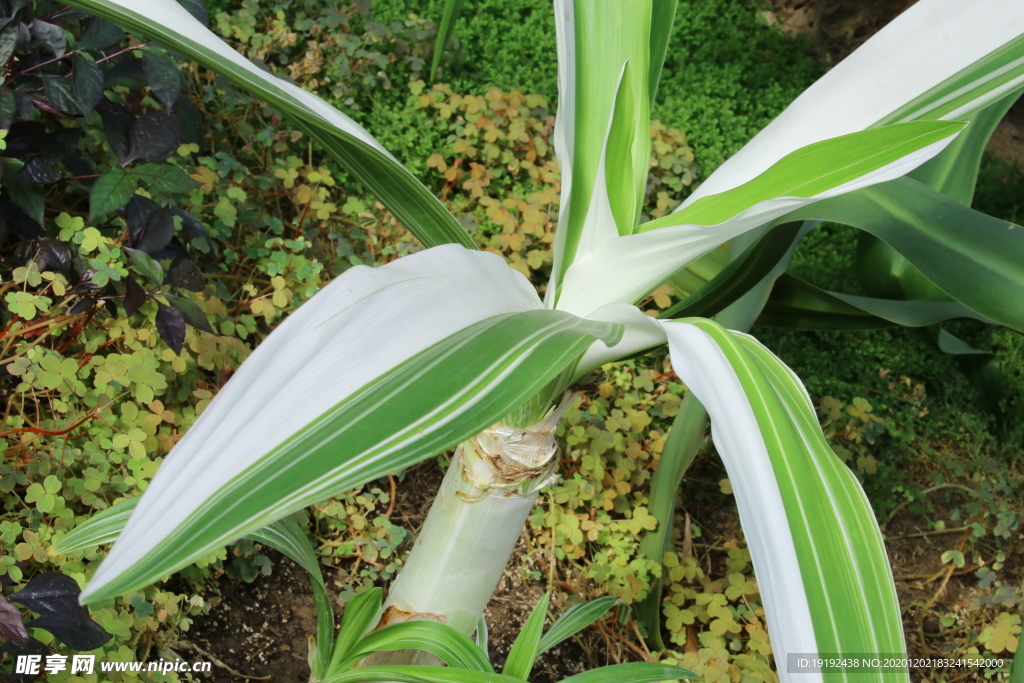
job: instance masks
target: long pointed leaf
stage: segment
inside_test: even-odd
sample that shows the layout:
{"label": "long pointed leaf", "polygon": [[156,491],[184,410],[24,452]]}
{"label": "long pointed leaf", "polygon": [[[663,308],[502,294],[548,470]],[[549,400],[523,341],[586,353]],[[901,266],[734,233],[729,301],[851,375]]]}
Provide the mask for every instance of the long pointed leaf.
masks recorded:
{"label": "long pointed leaf", "polygon": [[1024,295],[1024,270],[1019,266],[1024,260],[1024,228],[974,211],[910,178],[902,178],[812,205],[788,215],[787,219],[813,219],[837,222],[857,227],[881,239],[897,251],[939,288],[964,305],[990,319],[1024,332],[1024,308],[1019,303]]}
{"label": "long pointed leaf", "polygon": [[[806,145],[883,124],[928,118],[958,119],[1008,94],[1024,77],[1024,6],[1016,0],[977,0],[968,4],[958,0],[922,0],[907,10],[809,88],[741,150],[713,173],[682,205],[683,209],[706,196],[721,193],[755,178],[781,158]],[[953,93],[964,96],[954,111],[928,109]],[[912,102],[914,110],[900,110]]]}
{"label": "long pointed leaf", "polygon": [[[782,664],[790,653],[905,652],[900,611],[881,535],[867,500],[855,477],[831,450],[820,430],[811,401],[794,373],[751,337],[727,331],[711,321],[695,320],[665,323],[674,369],[710,413],[714,442],[726,466],[734,491],[767,617],[772,646],[783,680],[789,679]],[[864,681],[908,681],[907,672],[876,672]]]}
{"label": "long pointed leaf", "polygon": [[724,242],[801,207],[902,176],[942,150],[965,124],[957,122],[918,122],[865,131],[813,144],[784,158],[749,183],[692,205],[691,210],[678,212],[641,226],[641,233],[607,240],[591,254],[575,261],[567,272],[555,307],[584,315],[611,301],[636,302],[683,265]]}
{"label": "long pointed leaf", "polygon": [[540,651],[539,647],[550,598],[550,593],[545,593],[534,608],[511,647],[503,669],[504,674],[523,680],[528,679],[535,660]]}
{"label": "long pointed leaf", "polygon": [[605,596],[572,606],[561,616],[543,636],[537,646],[537,655],[541,654],[563,642],[591,624],[603,616],[620,601],[612,596]]}
{"label": "long pointed leaf", "polygon": [[498,673],[473,670],[431,666],[411,665],[398,665],[394,666],[382,666],[360,667],[333,673],[324,679],[323,683],[372,683],[382,681],[388,681],[394,683],[524,683],[519,679]]}
{"label": "long pointed leaf", "polygon": [[969,122],[969,127],[938,155],[910,173],[910,177],[966,206],[970,206],[974,195],[980,163],[986,146],[996,127],[1009,109],[1024,91],[1019,89],[964,119]]}
{"label": "long pointed leaf", "polygon": [[84,523],[78,526],[54,544],[53,552],[63,554],[115,541],[123,529],[141,498],[137,497],[121,501],[94,515]]}
{"label": "long pointed leaf", "polygon": [[657,683],[661,681],[688,680],[701,680],[700,676],[689,670],[670,665],[646,662],[633,662],[629,663],[607,666],[577,674],[565,679],[560,683]]}
{"label": "long pointed leaf", "polygon": [[781,225],[769,231],[743,252],[739,257],[728,264],[711,280],[702,287],[663,312],[659,318],[694,317],[710,317],[732,304],[763,279],[792,248],[801,231],[802,224],[794,222]]}
{"label": "long pointed leaf", "polygon": [[583,244],[588,251],[602,241],[620,234],[630,234],[636,226],[650,163],[650,144],[648,82],[652,0],[636,0],[626,3],[615,0],[558,0],[555,4],[559,65],[559,108],[556,120],[555,147],[562,176],[562,201],[554,250],[554,261],[549,291],[557,289],[559,280]]}
{"label": "long pointed leaf", "polygon": [[438,34],[435,43],[430,72],[431,79],[436,79],[437,72],[446,46],[454,30],[454,26],[461,14],[465,0],[447,0],[438,29]]}
{"label": "long pointed leaf", "polygon": [[167,457],[143,497],[124,532],[82,595],[89,602],[131,591],[194,561],[213,549],[318,500],[415,463],[473,435],[503,417],[561,373],[599,336],[612,344],[621,330],[614,324],[596,323],[540,308],[541,303],[527,281],[496,256],[449,245],[417,253],[377,269],[358,267],[346,272],[284,321],[252,354]]}
{"label": "long pointed leaf", "polygon": [[[292,517],[285,517],[264,528],[250,532],[247,537],[277,550],[298,564],[306,570],[310,578],[317,616],[317,656],[313,667],[315,675],[322,678],[326,674],[331,654],[334,631],[333,611],[317,558],[300,526]],[[136,497],[119,502],[91,518],[58,541],[53,548],[53,552],[63,554],[106,543],[114,542],[123,530],[140,499]]]}
{"label": "long pointed leaf", "polygon": [[328,673],[345,668],[343,664],[358,647],[358,643],[377,622],[380,613],[383,600],[383,591],[378,587],[373,587],[350,599],[346,604],[342,622],[331,657]]}
{"label": "long pointed leaf", "polygon": [[232,49],[174,0],[71,0],[68,4],[113,22],[125,29],[169,47],[223,76],[242,89],[266,101],[289,117],[298,128],[317,140],[384,203],[420,241],[428,247],[446,243],[457,243],[475,249],[472,239],[435,196],[368,133],[358,124],[322,99],[260,69]]}
{"label": "long pointed leaf", "polygon": [[670,40],[675,17],[678,6],[678,0],[654,0],[652,7],[649,74],[648,81],[649,99],[652,107],[655,100]]}
{"label": "long pointed leaf", "polygon": [[763,311],[757,320],[757,324],[792,329],[815,330],[860,330],[881,329],[898,326],[921,327],[956,318],[969,318],[992,322],[950,298],[897,300],[846,295],[823,290],[787,273],[778,280]]}
{"label": "long pointed leaf", "polygon": [[353,664],[372,653],[380,651],[390,651],[406,649],[416,649],[431,653],[451,667],[494,673],[494,669],[480,648],[466,635],[454,628],[442,623],[430,621],[410,621],[391,625],[367,635],[347,654],[346,659]]}
{"label": "long pointed leaf", "polygon": [[331,656],[334,634],[334,617],[333,608],[320,567],[319,561],[302,529],[293,517],[285,517],[265,527],[249,532],[247,537],[281,552],[304,568],[310,578],[317,618],[316,656],[311,667],[315,676],[321,679],[327,672]]}

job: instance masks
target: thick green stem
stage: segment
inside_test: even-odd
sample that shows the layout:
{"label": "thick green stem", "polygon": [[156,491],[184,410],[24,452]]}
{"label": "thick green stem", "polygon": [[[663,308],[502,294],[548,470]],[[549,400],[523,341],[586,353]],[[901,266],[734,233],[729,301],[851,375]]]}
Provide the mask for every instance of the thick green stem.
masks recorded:
{"label": "thick green stem", "polygon": [[[444,480],[403,569],[390,589],[378,627],[414,619],[429,619],[441,621],[467,634],[477,627],[481,616],[506,567],[539,490],[552,476],[557,450],[554,431],[558,421],[575,396],[567,393],[561,404],[549,412],[543,421],[525,428],[516,428],[499,423],[459,445]],[[366,664],[380,665],[382,661],[372,658]],[[397,663],[392,653],[388,663]]]}

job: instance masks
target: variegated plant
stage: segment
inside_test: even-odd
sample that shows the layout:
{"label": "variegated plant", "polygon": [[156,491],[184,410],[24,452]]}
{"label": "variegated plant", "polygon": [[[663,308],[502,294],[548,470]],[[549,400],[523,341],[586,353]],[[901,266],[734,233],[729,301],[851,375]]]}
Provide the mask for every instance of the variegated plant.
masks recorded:
{"label": "variegated plant", "polygon": [[[184,54],[269,102],[337,158],[429,248],[380,268],[353,267],[295,312],[257,348],[165,460],[103,564],[82,593],[85,603],[108,599],[151,583],[312,503],[457,446],[456,457],[406,566],[390,592],[384,620],[406,613],[437,615],[466,634],[476,626],[538,491],[552,473],[555,424],[576,382],[607,362],[668,343],[676,373],[710,414],[715,443],[732,481],[783,679],[789,653],[903,653],[900,613],[881,535],[860,485],[826,444],[800,379],[755,339],[704,319],[657,321],[639,312],[635,304],[688,263],[728,240],[749,238],[796,219],[816,218],[814,207],[840,196],[858,196],[867,210],[913,215],[916,204],[900,205],[899,178],[944,151],[975,113],[1024,85],[1024,5],[1017,0],[922,0],[821,79],[707,180],[670,216],[641,224],[641,205],[650,162],[649,111],[677,0],[554,0],[559,66],[559,99],[555,144],[563,179],[553,268],[543,302],[531,285],[494,254],[482,253],[440,202],[366,131],[331,105],[247,62],[173,0],[71,0],[71,4]],[[999,297],[1024,293],[1021,230],[1006,247],[979,255],[969,233],[917,231],[908,219],[903,237],[881,234],[925,273],[933,250],[964,249],[963,271],[1000,287],[981,294],[961,277],[945,291],[991,319],[1023,329],[1022,313]],[[329,674],[329,644],[321,644],[313,675]],[[871,680],[907,680],[906,672],[877,673]]]}

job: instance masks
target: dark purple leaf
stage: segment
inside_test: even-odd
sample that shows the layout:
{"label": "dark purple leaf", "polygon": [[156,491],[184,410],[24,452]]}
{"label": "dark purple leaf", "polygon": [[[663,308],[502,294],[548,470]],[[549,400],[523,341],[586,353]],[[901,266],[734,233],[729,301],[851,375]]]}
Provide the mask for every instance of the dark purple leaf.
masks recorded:
{"label": "dark purple leaf", "polygon": [[[40,76],[43,83],[43,92],[50,106],[59,112],[71,117],[81,115],[83,111],[75,94],[74,85],[70,79],[59,76]],[[42,108],[41,103],[37,101],[36,106]]]}
{"label": "dark purple leaf", "polygon": [[74,55],[73,60],[72,77],[75,95],[79,105],[84,114],[88,115],[104,98],[104,74],[101,67],[83,54],[79,52]]}
{"label": "dark purple leaf", "polygon": [[37,18],[32,22],[31,29],[32,35],[38,40],[56,57],[62,57],[65,53],[67,49],[67,39],[62,29],[58,26],[41,20]]}
{"label": "dark purple leaf", "polygon": [[19,179],[17,175],[23,166],[19,160],[8,158],[3,160],[3,194],[16,205],[29,217],[41,225],[43,220],[45,201],[43,190],[39,185]]}
{"label": "dark purple leaf", "polygon": [[[9,641],[0,647],[0,651],[9,655],[8,662],[15,661],[18,656],[25,655],[37,655],[43,657],[51,653],[49,647],[38,640],[34,638],[29,638],[28,642],[23,646],[19,646],[14,643]],[[17,674],[11,673],[9,681],[21,681],[36,678],[27,674]]]}
{"label": "dark purple leaf", "polygon": [[[17,51],[28,51],[33,47],[32,38],[29,28],[22,22],[19,22],[16,26],[18,32],[17,41]],[[23,0],[15,0],[20,2]],[[15,14],[13,11],[11,15]]]}
{"label": "dark purple leaf", "polygon": [[17,177],[22,180],[29,182],[46,184],[58,182],[64,176],[61,167],[60,160],[54,157],[46,155],[37,155],[27,161],[19,172]]}
{"label": "dark purple leaf", "polygon": [[111,150],[118,159],[119,164],[125,164],[129,150],[129,133],[135,119],[125,107],[107,102],[102,102],[99,110],[103,124],[103,131]]}
{"label": "dark purple leaf", "polygon": [[75,176],[80,178],[76,182],[82,183],[87,188],[91,188],[95,179],[91,178],[83,178],[80,176],[87,176],[94,175],[96,171],[88,158],[78,154],[74,154],[63,160],[65,167],[71,176]]}
{"label": "dark purple leaf", "polygon": [[182,219],[181,227],[186,236],[191,240],[198,239],[204,239],[212,248],[212,243],[205,229],[197,219],[189,213],[181,209],[175,209],[175,215]]}
{"label": "dark purple leaf", "polygon": [[72,114],[68,114],[55,108],[46,102],[38,99],[32,99],[31,102],[32,106],[38,110],[62,119],[72,119],[76,117]]}
{"label": "dark purple leaf", "polygon": [[194,292],[202,292],[205,287],[205,279],[199,268],[190,260],[186,257],[178,257],[173,260],[169,268],[164,284],[172,284]]}
{"label": "dark purple leaf", "polygon": [[144,229],[146,222],[150,217],[159,207],[155,202],[148,198],[138,194],[136,194],[131,197],[126,207],[126,217],[130,240],[135,243],[138,237]]}
{"label": "dark purple leaf", "polygon": [[24,240],[30,240],[42,235],[41,225],[31,218],[9,198],[7,190],[0,192],[0,229],[9,233],[14,233]]}
{"label": "dark purple leaf", "polygon": [[198,329],[209,333],[213,333],[213,329],[208,321],[205,313],[192,301],[184,297],[168,295],[167,297],[172,305],[182,316],[186,323]]}
{"label": "dark purple leaf", "polygon": [[146,87],[147,83],[142,58],[121,56],[107,71],[105,81],[107,87],[121,86],[131,89],[140,89]]}
{"label": "dark purple leaf", "polygon": [[9,602],[4,597],[0,596],[0,635],[20,646],[27,645],[29,638],[22,619],[20,611]]}
{"label": "dark purple leaf", "polygon": [[153,258],[161,261],[168,260],[173,260],[180,257],[188,258],[189,255],[183,244],[175,237],[166,247],[152,254]]}
{"label": "dark purple leaf", "polygon": [[122,304],[128,317],[134,315],[144,303],[146,298],[146,291],[130,276],[126,276],[124,283],[124,292]]}
{"label": "dark purple leaf", "polygon": [[76,294],[92,294],[100,291],[103,287],[93,282],[93,277],[96,272],[92,269],[86,269],[81,274],[73,289]]}
{"label": "dark purple leaf", "polygon": [[94,308],[97,302],[97,299],[90,297],[82,297],[68,309],[68,315],[75,315],[86,312]]}
{"label": "dark purple leaf", "polygon": [[133,123],[129,136],[129,151],[128,158],[125,163],[141,160],[145,161],[162,160],[172,155],[180,144],[181,134],[180,126],[176,118],[168,112],[160,111],[152,111],[143,115]]}
{"label": "dark purple leaf", "polygon": [[49,616],[69,622],[89,621],[89,611],[79,603],[80,589],[74,578],[57,572],[48,572],[35,575],[23,589],[8,598],[12,602],[20,604],[43,616]]}
{"label": "dark purple leaf", "polygon": [[64,160],[74,154],[77,146],[82,136],[82,130],[79,128],[62,128],[56,132],[48,135],[40,151],[41,154],[51,156],[59,159]]}
{"label": "dark purple leaf", "polygon": [[148,78],[150,88],[159,101],[168,109],[172,109],[180,93],[182,85],[182,79],[177,64],[163,53],[150,48],[143,52],[144,68]]}
{"label": "dark purple leaf", "polygon": [[78,50],[90,50],[106,48],[120,43],[124,37],[124,32],[117,26],[105,20],[98,18],[93,18],[83,33],[78,43]]}
{"label": "dark purple leaf", "polygon": [[173,114],[178,118],[182,133],[182,143],[190,143],[201,144],[205,136],[205,119],[196,106],[189,97],[183,95],[178,98]]}
{"label": "dark purple leaf", "polygon": [[46,614],[29,623],[31,627],[45,629],[67,646],[74,650],[83,651],[93,650],[102,646],[111,640],[112,636],[89,617],[87,610],[84,618],[73,618],[69,615],[62,615]]}
{"label": "dark purple leaf", "polygon": [[36,109],[36,104],[30,93],[22,89],[15,89],[16,111],[22,118],[28,120],[34,117]]}
{"label": "dark purple leaf", "polygon": [[47,138],[46,124],[38,121],[18,121],[11,125],[6,138],[6,149],[3,156],[18,158],[26,156],[40,151]]}
{"label": "dark purple leaf", "polygon": [[5,68],[17,47],[19,31],[17,25],[9,25],[0,32],[0,68]]}
{"label": "dark purple leaf", "polygon": [[65,243],[49,237],[41,237],[28,242],[28,255],[36,264],[40,271],[53,271],[65,273],[71,268],[71,253]]}
{"label": "dark purple leaf", "polygon": [[154,254],[166,247],[174,236],[176,222],[173,210],[167,207],[159,207],[151,212],[140,228],[133,232],[129,226],[129,233],[133,247],[148,254]]}
{"label": "dark purple leaf", "polygon": [[168,347],[180,356],[183,348],[186,327],[182,314],[174,308],[159,303],[156,319],[156,325],[158,332]]}
{"label": "dark purple leaf", "polygon": [[6,85],[0,88],[0,128],[9,129],[16,110],[16,100],[14,91]]}

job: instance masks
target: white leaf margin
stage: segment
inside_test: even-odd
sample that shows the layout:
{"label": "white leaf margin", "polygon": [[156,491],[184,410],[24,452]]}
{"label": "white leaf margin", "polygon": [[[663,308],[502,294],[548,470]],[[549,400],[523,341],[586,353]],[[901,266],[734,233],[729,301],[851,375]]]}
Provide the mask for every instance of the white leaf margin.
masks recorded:
{"label": "white leaf margin", "polygon": [[[254,351],[165,458],[120,538],[83,593],[83,598],[129,568],[158,544],[161,537],[150,532],[154,528],[177,528],[199,504],[304,427],[312,416],[324,414],[356,390],[413,356],[462,329],[496,315],[543,309],[538,295],[526,279],[495,254],[471,251],[457,245],[442,245],[400,259],[376,269],[359,265],[345,272],[285,319]],[[203,472],[203,477],[184,476],[188,470]]]}

